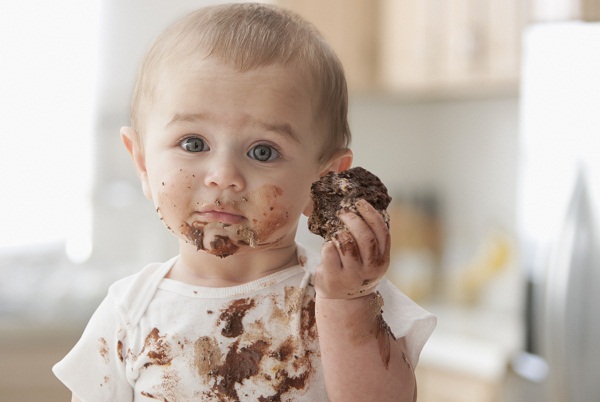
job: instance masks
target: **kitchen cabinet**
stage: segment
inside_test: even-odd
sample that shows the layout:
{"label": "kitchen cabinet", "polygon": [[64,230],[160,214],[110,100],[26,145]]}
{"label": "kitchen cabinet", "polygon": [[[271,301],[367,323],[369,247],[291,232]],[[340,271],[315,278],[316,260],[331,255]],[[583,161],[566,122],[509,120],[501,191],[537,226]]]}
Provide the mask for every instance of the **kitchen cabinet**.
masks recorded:
{"label": "kitchen cabinet", "polygon": [[467,375],[462,373],[430,367],[421,367],[416,370],[417,382],[418,380],[417,402],[503,402],[502,383]]}
{"label": "kitchen cabinet", "polygon": [[349,85],[353,91],[381,91],[403,96],[430,97],[478,94],[483,92],[487,94],[514,93],[518,87],[520,40],[523,23],[522,2],[516,0],[313,0],[275,0],[278,4],[295,11],[314,23],[338,54],[347,71]]}
{"label": "kitchen cabinet", "polygon": [[519,44],[521,28],[519,2],[512,0],[381,0],[380,56],[381,85],[398,92],[423,93],[493,90],[499,91],[516,86],[518,80],[519,58]]}
{"label": "kitchen cabinet", "polygon": [[0,330],[0,390],[0,401],[16,401],[27,402],[31,401],[62,402],[70,400],[71,393],[59,380],[55,378],[51,370],[52,366],[66,355],[81,334],[82,330],[79,326],[62,328],[24,325],[15,327],[3,325]]}
{"label": "kitchen cabinet", "polygon": [[588,22],[595,22],[600,21],[600,0],[568,0],[558,1],[536,0],[531,0],[531,20],[537,22],[548,22],[559,21],[578,20]]}
{"label": "kitchen cabinet", "polygon": [[354,90],[368,90],[377,86],[379,33],[377,24],[380,0],[275,0],[277,4],[296,12],[312,22],[334,49],[344,66],[349,84]]}

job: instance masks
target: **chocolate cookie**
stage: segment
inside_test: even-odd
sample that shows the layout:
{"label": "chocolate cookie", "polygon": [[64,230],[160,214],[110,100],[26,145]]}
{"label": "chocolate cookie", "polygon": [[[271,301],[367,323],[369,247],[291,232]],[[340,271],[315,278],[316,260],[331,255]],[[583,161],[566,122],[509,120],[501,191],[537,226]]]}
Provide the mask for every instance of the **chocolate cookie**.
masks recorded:
{"label": "chocolate cookie", "polygon": [[387,194],[387,189],[378,177],[361,167],[355,167],[339,173],[331,172],[324,176],[318,181],[311,185],[311,195],[313,202],[313,212],[307,221],[310,231],[329,240],[336,231],[345,228],[344,224],[338,219],[337,214],[341,209],[357,212],[355,204],[357,200],[363,199],[370,203],[382,216],[389,227],[389,216],[386,210],[392,198]]}

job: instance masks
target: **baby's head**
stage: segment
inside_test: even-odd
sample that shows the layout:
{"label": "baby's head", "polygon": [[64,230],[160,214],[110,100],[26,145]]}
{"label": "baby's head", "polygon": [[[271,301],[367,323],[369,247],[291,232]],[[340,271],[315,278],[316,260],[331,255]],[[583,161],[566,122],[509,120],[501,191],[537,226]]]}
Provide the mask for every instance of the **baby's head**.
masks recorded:
{"label": "baby's head", "polygon": [[345,169],[351,164],[350,135],[347,120],[347,89],[342,67],[335,54],[311,25],[296,15],[271,6],[248,3],[208,7],[194,12],[173,25],[157,38],[143,62],[136,85],[132,108],[132,127],[123,127],[123,140],[132,157],[146,196],[152,201],[163,223],[180,241],[181,254],[195,256],[201,250],[220,257],[268,249],[293,247],[296,230],[301,214],[309,214],[311,209],[310,185],[328,171]]}
{"label": "baby's head", "polygon": [[289,68],[291,73],[311,90],[313,116],[323,148],[318,161],[323,164],[349,146],[351,136],[347,120],[348,104],[347,86],[342,65],[330,47],[312,25],[294,13],[269,5],[253,3],[243,3],[206,7],[188,15],[164,31],[156,40],[146,56],[139,71],[133,97],[131,115],[132,125],[137,135],[135,139],[143,150],[146,122],[154,103],[161,98],[160,84],[161,78],[173,73],[177,64],[205,58],[213,58],[242,72],[273,65]]}

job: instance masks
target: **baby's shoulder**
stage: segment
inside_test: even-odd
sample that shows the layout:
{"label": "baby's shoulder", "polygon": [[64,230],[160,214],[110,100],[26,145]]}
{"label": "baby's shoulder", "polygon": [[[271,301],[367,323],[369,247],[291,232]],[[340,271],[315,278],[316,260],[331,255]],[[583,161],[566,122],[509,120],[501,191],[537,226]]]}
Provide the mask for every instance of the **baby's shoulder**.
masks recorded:
{"label": "baby's shoulder", "polygon": [[163,263],[153,263],[146,265],[143,269],[138,272],[121,279],[112,284],[108,291],[108,298],[113,300],[122,316],[126,316],[128,322],[133,323],[137,321],[139,315],[143,312],[154,296],[160,284],[173,265],[177,257]]}
{"label": "baby's shoulder", "polygon": [[110,286],[109,291],[113,295],[122,297],[132,293],[138,293],[142,290],[154,284],[157,286],[162,280],[168,272],[173,264],[173,260],[162,263],[151,263],[147,265],[142,269],[140,271],[118,280]]}

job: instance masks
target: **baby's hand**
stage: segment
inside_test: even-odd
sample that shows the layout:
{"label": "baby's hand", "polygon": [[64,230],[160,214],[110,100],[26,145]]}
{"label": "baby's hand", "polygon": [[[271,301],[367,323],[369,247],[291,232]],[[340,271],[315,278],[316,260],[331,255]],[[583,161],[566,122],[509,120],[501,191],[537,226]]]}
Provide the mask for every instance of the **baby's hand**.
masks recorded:
{"label": "baby's hand", "polygon": [[325,243],[322,249],[322,256],[321,263],[317,268],[315,283],[316,292],[319,297],[338,299],[351,299],[365,296],[373,292],[377,284],[384,276],[390,261],[390,248],[391,242],[389,230],[381,215],[367,202],[359,199],[356,204],[358,214],[350,212],[340,212],[339,219],[344,223],[348,230],[340,230],[334,235],[332,240]]}

